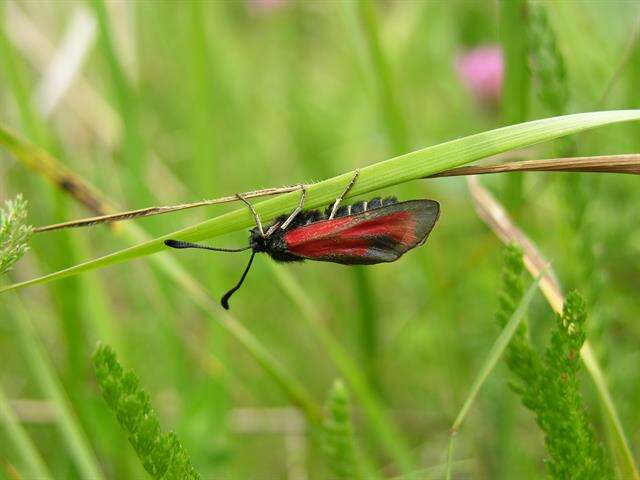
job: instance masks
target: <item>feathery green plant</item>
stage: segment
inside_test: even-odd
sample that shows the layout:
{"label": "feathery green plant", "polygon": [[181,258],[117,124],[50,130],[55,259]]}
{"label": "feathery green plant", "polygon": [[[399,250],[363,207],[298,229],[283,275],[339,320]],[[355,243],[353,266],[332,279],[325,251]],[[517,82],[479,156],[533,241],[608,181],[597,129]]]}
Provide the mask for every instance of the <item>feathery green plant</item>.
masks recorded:
{"label": "feathery green plant", "polygon": [[[499,308],[495,318],[501,329],[505,327],[510,318],[515,312],[524,294],[524,282],[523,278],[524,268],[521,249],[515,245],[509,245],[505,251],[502,278],[502,288],[499,294]],[[539,367],[535,353],[531,348],[528,336],[526,320],[519,325],[506,352],[505,357],[507,363],[512,370],[517,370],[518,375],[527,377],[529,372],[536,371]]]}
{"label": "feathery green plant", "polygon": [[524,320],[528,308],[536,292],[541,276],[539,275],[531,284],[524,295],[520,295],[520,299],[518,305],[510,305],[512,312],[510,318],[506,318],[501,332],[489,352],[472,385],[463,405],[454,422],[451,429],[447,458],[446,479],[451,479],[452,470],[454,439],[461,427],[470,409],[482,386],[505,351],[510,342],[517,336],[518,332],[522,335],[523,318]]}
{"label": "feathery green plant", "polygon": [[349,401],[347,389],[341,380],[335,380],[328,394],[325,406],[326,410],[326,417],[323,422],[324,444],[324,449],[333,478],[340,480],[362,478],[356,458],[349,406]]}
{"label": "feathery green plant", "polygon": [[124,372],[116,357],[115,352],[107,345],[99,345],[93,357],[95,371],[104,399],[115,414],[120,425],[127,434],[129,440],[145,469],[155,479],[199,479],[200,475],[195,471],[187,454],[174,432],[162,433],[158,417],[151,405],[148,393],[140,388],[138,378],[132,370]]}
{"label": "feathery green plant", "polygon": [[[536,421],[545,434],[545,443],[549,458],[546,464],[549,475],[554,479],[593,479],[612,478],[612,471],[601,445],[597,440],[582,401],[578,376],[580,368],[580,350],[585,340],[584,326],[586,319],[585,302],[578,293],[572,292],[566,298],[562,314],[557,316],[555,328],[544,356],[539,355],[532,347],[527,337],[526,328],[521,326],[508,348],[506,358],[508,366],[519,379],[511,385],[513,390],[520,395],[524,405],[536,414]],[[498,323],[502,326],[506,317],[511,315],[523,295],[522,282],[523,263],[521,250],[511,245],[506,251],[502,290],[500,296],[500,306],[497,316]]]}
{"label": "feathery green plant", "polygon": [[32,227],[26,224],[27,210],[27,202],[23,199],[21,194],[18,194],[14,200],[6,200],[4,208],[0,208],[0,275],[7,273],[12,267],[24,254],[28,249],[28,240],[32,233]]}
{"label": "feathery green plant", "polygon": [[555,114],[566,113],[566,109],[569,103],[570,95],[566,66],[557,41],[555,33],[550,23],[545,6],[537,2],[529,1],[528,8],[530,17],[529,26],[530,62],[532,74],[536,81],[539,99],[546,108]]}
{"label": "feathery green plant", "polygon": [[[568,112],[571,99],[571,93],[565,60],[558,44],[557,35],[550,22],[546,5],[531,1],[529,7],[531,16],[530,27],[531,59],[533,73],[537,81],[538,95],[543,106],[553,115],[560,115]],[[564,198],[566,202],[568,222],[575,245],[576,256],[571,264],[574,271],[573,283],[580,279],[589,279],[586,297],[592,301],[594,293],[598,291],[598,276],[594,274],[597,268],[594,247],[593,229],[584,227],[588,224],[590,201],[597,193],[597,186],[600,180],[598,176],[587,176],[583,174],[578,173],[563,176],[562,189]],[[578,150],[577,144],[571,139],[563,139],[558,148],[560,156],[572,156],[577,154]]]}

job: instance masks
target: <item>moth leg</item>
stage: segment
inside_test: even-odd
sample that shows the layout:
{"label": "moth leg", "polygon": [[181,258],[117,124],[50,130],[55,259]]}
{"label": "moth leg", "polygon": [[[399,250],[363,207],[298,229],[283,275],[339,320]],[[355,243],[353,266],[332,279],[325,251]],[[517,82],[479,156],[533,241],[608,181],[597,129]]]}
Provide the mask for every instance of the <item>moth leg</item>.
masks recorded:
{"label": "moth leg", "polygon": [[[301,195],[298,206],[296,208],[285,221],[280,227],[281,229],[285,230],[303,208],[306,197],[306,189],[304,185],[300,183]],[[267,232],[267,236],[268,236],[270,232]]]}
{"label": "moth leg", "polygon": [[356,169],[352,178],[349,183],[345,189],[335,201],[332,208],[330,213],[329,220],[333,219],[342,199],[345,197],[354,185],[359,175],[360,171],[359,169]]}
{"label": "moth leg", "polygon": [[261,236],[265,236],[262,225],[259,215],[254,208],[251,203],[250,203],[246,200],[242,194],[238,193],[236,193],[236,197],[244,203],[245,203],[250,210],[254,218],[259,231],[260,231]]}

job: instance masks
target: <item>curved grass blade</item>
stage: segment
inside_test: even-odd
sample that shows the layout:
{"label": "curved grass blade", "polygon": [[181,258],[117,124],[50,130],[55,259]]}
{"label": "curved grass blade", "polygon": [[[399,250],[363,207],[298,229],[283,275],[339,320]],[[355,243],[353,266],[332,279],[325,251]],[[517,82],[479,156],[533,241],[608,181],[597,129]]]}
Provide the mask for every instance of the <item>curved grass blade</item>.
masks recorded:
{"label": "curved grass blade", "polygon": [[532,281],[521,301],[518,307],[492,346],[481,368],[477,374],[463,405],[458,414],[451,428],[447,457],[446,479],[450,480],[452,472],[453,450],[455,437],[459,431],[470,409],[482,386],[498,362],[508,345],[525,315],[526,311],[534,296],[537,290],[539,282],[543,274],[542,272]]}
{"label": "curved grass blade", "polygon": [[53,478],[40,454],[29,436],[12,409],[0,384],[0,423],[9,444],[12,444],[14,449],[19,456],[21,461],[20,469],[24,474],[24,478],[36,478],[44,480],[49,480]]}
{"label": "curved grass blade", "polygon": [[[514,173],[527,171],[550,172],[622,173],[640,175],[640,154],[622,154],[613,155],[514,161],[496,164],[466,166],[443,171],[425,178],[433,178],[501,173]],[[217,198],[174,205],[155,206],[104,214],[32,228],[34,233],[42,233],[56,230],[72,228],[90,227],[105,223],[118,222],[159,215],[206,206],[239,201],[237,195],[230,195]],[[242,193],[243,198],[248,199],[276,195],[300,190],[300,185],[295,186],[273,187]],[[56,181],[56,177],[52,176],[50,170],[42,169],[41,173],[84,203],[82,198],[75,195],[76,187],[71,188]],[[87,184],[77,177],[73,177],[75,185],[86,190]]]}
{"label": "curved grass blade", "polygon": [[[493,197],[473,176],[469,181],[469,188],[479,216],[505,244],[516,243],[523,249],[523,259],[526,267],[530,274],[537,276],[541,274],[546,263],[541,253],[535,245],[515,224],[500,204]],[[625,478],[640,480],[640,475],[633,454],[606,381],[605,376],[597,360],[590,343],[585,341],[580,352],[581,358],[596,388],[600,401],[610,425],[616,446],[616,453],[618,460],[618,465]],[[561,314],[564,301],[560,286],[556,279],[551,268],[547,268],[546,273],[539,282],[539,287],[554,312]]]}
{"label": "curved grass blade", "polygon": [[61,437],[65,443],[81,477],[101,480],[105,478],[99,461],[70,401],[66,391],[59,377],[53,367],[46,351],[34,327],[30,314],[17,296],[10,296],[5,302],[12,313],[11,318],[15,319],[19,342],[27,363],[38,386],[46,397],[52,400],[56,408],[58,415],[57,425],[60,431]]}
{"label": "curved grass blade", "polygon": [[371,429],[380,445],[394,460],[403,472],[410,472],[415,469],[414,460],[406,441],[391,417],[367,382],[365,377],[344,348],[336,339],[319,316],[318,310],[311,299],[286,269],[277,268],[274,262],[269,263],[275,277],[281,284],[285,292],[301,311],[301,317],[326,351],[340,373],[348,383],[361,405],[367,426]]}
{"label": "curved grass blade", "polygon": [[[640,110],[616,110],[575,114],[532,121],[488,131],[457,139],[412,152],[362,168],[357,182],[348,196],[354,196],[428,176],[442,171],[460,166],[475,160],[519,148],[528,146],[601,126],[630,121],[640,120]],[[252,225],[254,219],[246,209],[240,209],[140,244],[51,274],[2,288],[1,292],[44,283],[152,254],[165,249],[164,240],[171,238],[189,241],[197,241],[232,232]],[[353,171],[315,184],[308,187],[306,207],[313,208],[328,204],[335,199],[353,176]],[[299,203],[296,191],[255,204],[255,209],[265,220],[293,209]],[[0,143],[16,155],[28,153],[31,146],[15,141],[7,143],[6,138],[12,136],[6,132],[0,132]]]}

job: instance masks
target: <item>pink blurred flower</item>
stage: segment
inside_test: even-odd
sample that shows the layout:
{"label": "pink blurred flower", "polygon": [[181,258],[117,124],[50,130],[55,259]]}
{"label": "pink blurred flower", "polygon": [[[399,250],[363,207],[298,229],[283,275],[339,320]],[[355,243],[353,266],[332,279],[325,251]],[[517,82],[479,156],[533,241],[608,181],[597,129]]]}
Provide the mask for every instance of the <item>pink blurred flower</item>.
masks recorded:
{"label": "pink blurred flower", "polygon": [[503,76],[504,70],[502,48],[498,45],[488,44],[473,48],[458,56],[455,63],[457,74],[460,80],[468,89],[479,102],[497,105],[500,100],[502,92]]}
{"label": "pink blurred flower", "polygon": [[249,8],[255,13],[264,12],[268,12],[277,9],[287,4],[288,0],[248,0],[247,3]]}

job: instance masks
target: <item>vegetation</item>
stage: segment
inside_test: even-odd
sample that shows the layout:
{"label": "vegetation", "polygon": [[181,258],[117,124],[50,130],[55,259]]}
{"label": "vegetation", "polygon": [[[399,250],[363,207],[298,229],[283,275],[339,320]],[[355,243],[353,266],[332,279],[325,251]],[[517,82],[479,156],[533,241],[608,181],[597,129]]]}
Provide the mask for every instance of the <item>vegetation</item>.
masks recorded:
{"label": "vegetation", "polygon": [[[252,0],[233,1],[78,2],[6,2],[0,5],[0,347],[0,478],[341,478],[640,479],[637,465],[640,423],[638,292],[640,268],[637,176],[607,173],[526,172],[424,179],[475,162],[491,163],[639,152],[640,131],[637,6],[627,2],[427,2]],[[239,278],[247,254],[165,250],[163,239],[175,237],[222,247],[244,247],[253,218],[242,204],[233,202],[88,228],[40,232],[41,226],[120,211],[223,197],[268,187],[306,183],[308,208],[325,207],[342,191],[357,167],[361,172],[345,203],[380,195],[439,200],[443,213],[427,243],[392,264],[353,268],[327,263],[277,265],[260,255],[228,313],[218,306],[219,296]],[[300,192],[251,199],[264,221],[296,207]],[[607,171],[639,172],[640,156],[608,157]],[[478,197],[478,184],[496,198]]]}
{"label": "vegetation", "polygon": [[188,456],[174,432],[162,433],[157,414],[151,406],[148,394],[139,387],[139,380],[133,371],[124,372],[111,348],[101,344],[94,354],[93,359],[97,379],[106,402],[115,415],[122,429],[127,433],[128,439],[145,469],[153,478],[180,479],[199,479],[200,477],[195,471]]}
{"label": "vegetation", "polygon": [[[545,435],[545,443],[549,458],[546,464],[550,478],[562,479],[580,479],[613,478],[601,444],[596,439],[591,422],[583,404],[578,375],[580,368],[579,352],[585,341],[586,304],[583,298],[575,291],[566,297],[562,314],[556,316],[556,324],[543,357],[539,355],[531,345],[525,324],[521,325],[509,346],[505,358],[510,370],[518,377],[512,385],[513,390],[520,396],[524,405],[535,413],[537,423]],[[497,317],[501,327],[505,326],[505,317],[515,311],[514,305],[522,296],[521,276],[524,269],[521,252],[515,246],[506,250],[500,308]]]}

